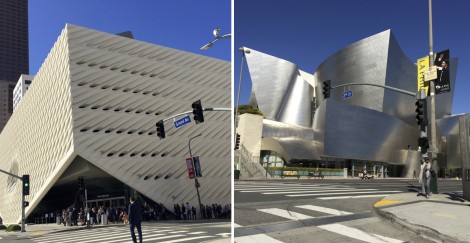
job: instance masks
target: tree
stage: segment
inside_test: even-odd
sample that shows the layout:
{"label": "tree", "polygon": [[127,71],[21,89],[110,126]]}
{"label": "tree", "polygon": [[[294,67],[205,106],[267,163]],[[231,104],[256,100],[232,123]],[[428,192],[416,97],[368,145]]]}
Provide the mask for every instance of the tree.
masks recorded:
{"label": "tree", "polygon": [[239,115],[245,114],[245,113],[257,115],[264,116],[262,112],[257,108],[249,105],[241,105],[238,107],[238,111]]}

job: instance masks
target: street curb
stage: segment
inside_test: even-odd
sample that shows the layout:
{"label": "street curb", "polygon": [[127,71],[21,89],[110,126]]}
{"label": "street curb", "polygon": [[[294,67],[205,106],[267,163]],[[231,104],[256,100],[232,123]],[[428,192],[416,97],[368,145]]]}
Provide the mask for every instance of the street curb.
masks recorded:
{"label": "street curb", "polygon": [[[451,236],[446,235],[432,228],[422,225],[410,223],[407,219],[400,218],[393,214],[385,211],[378,207],[374,207],[374,211],[378,216],[384,220],[391,222],[393,224],[401,226],[401,227],[418,235],[423,238],[437,242],[454,243],[465,243],[465,241],[461,241]],[[394,206],[398,206],[402,204],[394,204]]]}

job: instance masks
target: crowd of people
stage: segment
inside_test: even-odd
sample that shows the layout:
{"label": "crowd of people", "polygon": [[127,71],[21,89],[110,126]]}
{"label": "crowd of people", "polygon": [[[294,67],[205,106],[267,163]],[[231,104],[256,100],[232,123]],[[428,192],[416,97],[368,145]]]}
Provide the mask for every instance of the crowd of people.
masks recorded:
{"label": "crowd of people", "polygon": [[[231,206],[232,205],[228,204],[223,207],[219,204],[205,205],[201,204],[199,215],[199,219],[210,219],[231,218]],[[179,204],[174,204],[174,214],[176,219],[181,220],[186,220],[197,219],[197,211],[196,207],[190,205],[189,202],[181,203],[181,207]]]}
{"label": "crowd of people", "polygon": [[[180,204],[174,204],[174,211],[172,212],[166,208],[162,203],[153,205],[145,204],[142,205],[142,221],[172,220],[170,219],[182,220],[207,219],[225,219],[231,217],[231,205],[229,204],[223,206],[219,204],[201,205],[200,211],[198,216],[196,207],[189,204],[188,202]],[[101,224],[102,215],[106,215],[107,222],[116,223],[128,224],[128,210],[126,205],[119,206],[105,207],[106,206],[93,207],[88,210],[91,225],[96,224]],[[55,221],[54,215],[59,218],[60,215],[60,223],[66,226],[77,226],[86,225],[87,214],[84,208],[68,208],[54,213],[47,214],[46,218],[50,218],[50,222]]]}

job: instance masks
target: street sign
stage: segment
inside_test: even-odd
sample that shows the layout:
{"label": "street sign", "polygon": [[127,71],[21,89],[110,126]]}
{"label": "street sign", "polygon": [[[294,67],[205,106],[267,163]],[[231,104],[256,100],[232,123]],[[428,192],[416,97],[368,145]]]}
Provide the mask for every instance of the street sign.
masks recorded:
{"label": "street sign", "polygon": [[175,128],[178,128],[186,124],[191,122],[190,117],[188,116],[186,116],[182,118],[178,120],[177,120],[174,122]]}
{"label": "street sign", "polygon": [[188,170],[189,178],[191,179],[195,178],[195,174],[193,165],[192,158],[187,158],[186,161],[187,166]]}
{"label": "street sign", "polygon": [[424,81],[428,81],[432,80],[437,79],[437,67],[435,66],[433,66],[424,71]]}
{"label": "street sign", "polygon": [[342,95],[342,99],[347,99],[351,97],[352,97],[353,93],[352,94],[352,90],[348,90],[350,91],[343,92]]}

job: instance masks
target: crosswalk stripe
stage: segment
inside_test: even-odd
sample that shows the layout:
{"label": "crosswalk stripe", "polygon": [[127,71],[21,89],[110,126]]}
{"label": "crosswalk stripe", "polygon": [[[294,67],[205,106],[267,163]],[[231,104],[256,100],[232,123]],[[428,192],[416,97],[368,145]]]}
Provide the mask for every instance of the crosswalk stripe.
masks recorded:
{"label": "crosswalk stripe", "polygon": [[[249,186],[245,185],[241,186],[234,186],[234,189],[244,189],[255,188],[253,189],[259,188],[263,188],[267,189],[272,188],[295,188],[308,187],[306,188],[315,187],[319,187],[330,186],[330,187],[334,186],[338,186],[339,185],[327,184],[317,184],[313,185],[295,184],[291,184],[287,185],[281,184],[277,184],[275,185],[257,185]],[[350,186],[342,185],[340,186],[348,187]]]}
{"label": "crosswalk stripe", "polygon": [[340,224],[334,223],[336,224],[330,224],[318,226],[320,228],[339,234],[352,238],[363,241],[373,243],[398,243],[405,242],[400,240],[399,240],[382,236],[377,234],[369,233],[350,227]]}
{"label": "crosswalk stripe", "polygon": [[[330,189],[326,190],[317,190],[299,191],[294,191],[290,190],[286,191],[286,190],[278,192],[262,192],[262,194],[272,195],[277,194],[296,194],[307,193],[326,192],[348,192],[353,191],[350,189]],[[379,189],[377,189],[361,189],[361,191],[375,191]]]}
{"label": "crosswalk stripe", "polygon": [[271,214],[293,220],[297,220],[308,219],[313,218],[313,217],[306,215],[289,211],[281,209],[275,208],[271,208],[267,209],[258,209],[258,211],[259,211]]}
{"label": "crosswalk stripe", "polygon": [[249,243],[258,242],[277,243],[284,243],[284,242],[277,240],[264,234],[255,234],[257,235],[253,235],[238,237],[237,236],[234,240],[235,243]]}
{"label": "crosswalk stripe", "polygon": [[[327,195],[331,195],[346,194],[345,192],[333,192],[331,193],[316,193],[310,194],[292,195],[287,195],[285,196],[292,197],[297,197],[314,196]],[[359,194],[374,193],[389,193],[402,192],[400,191],[370,191],[364,192],[360,191],[362,192],[347,192],[347,194]]]}
{"label": "crosswalk stripe", "polygon": [[185,235],[172,235],[168,236],[157,237],[151,238],[144,238],[143,241],[159,240],[173,238],[179,237],[183,237]]}
{"label": "crosswalk stripe", "polygon": [[319,197],[316,199],[324,200],[341,199],[346,199],[361,198],[378,197],[385,197],[389,195],[390,194],[376,194],[374,195],[369,195],[351,196],[342,196],[324,197]]}
{"label": "crosswalk stripe", "polygon": [[204,234],[208,232],[199,231],[201,232],[192,232],[187,234],[189,235],[193,235],[200,234]]}
{"label": "crosswalk stripe", "polygon": [[[126,235],[119,239],[110,241],[111,240],[105,239],[100,239],[104,242],[110,243],[117,242],[122,242],[123,238],[131,238],[129,231]],[[142,235],[143,240],[147,240],[147,237],[164,236],[166,234],[147,234],[143,232]],[[180,236],[182,235],[172,235],[176,237]],[[138,238],[138,236],[136,233],[136,237]],[[104,240],[106,241],[103,241]]]}
{"label": "crosswalk stripe", "polygon": [[168,243],[181,242],[200,239],[206,238],[210,238],[214,236],[198,236],[196,237],[185,238],[174,240],[168,241],[164,241],[161,243]]}
{"label": "crosswalk stripe", "polygon": [[235,223],[233,224],[234,226],[234,228],[238,228],[243,226],[240,225]]}
{"label": "crosswalk stripe", "polygon": [[[63,242],[65,238],[66,239],[76,238],[83,239],[87,239],[91,238],[96,237],[97,232],[95,231],[90,232],[90,231],[85,232],[84,230],[80,230],[82,231],[70,232],[61,232],[60,234],[48,235],[39,238],[35,241],[39,243],[44,242],[51,242],[49,243],[58,242]],[[109,236],[114,236],[120,233],[114,232],[110,232],[106,233],[104,232],[100,232],[99,235],[102,236],[106,236],[111,235]]]}
{"label": "crosswalk stripe", "polygon": [[353,213],[337,210],[335,209],[318,206],[310,205],[299,205],[301,206],[296,206],[294,207],[301,208],[325,213],[339,216],[342,215],[348,215]]}
{"label": "crosswalk stripe", "polygon": [[253,188],[240,189],[236,191],[243,192],[266,192],[285,191],[287,190],[292,191],[311,190],[349,190],[353,189],[354,191],[354,188],[348,187],[332,187],[330,186],[326,187],[304,187],[300,188],[296,187],[288,188]]}

